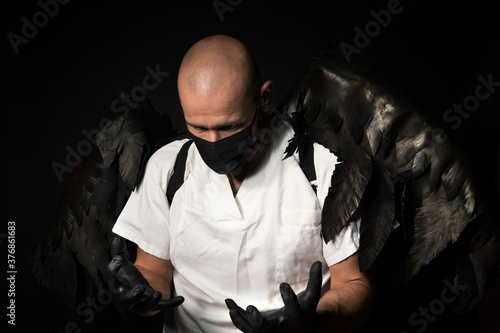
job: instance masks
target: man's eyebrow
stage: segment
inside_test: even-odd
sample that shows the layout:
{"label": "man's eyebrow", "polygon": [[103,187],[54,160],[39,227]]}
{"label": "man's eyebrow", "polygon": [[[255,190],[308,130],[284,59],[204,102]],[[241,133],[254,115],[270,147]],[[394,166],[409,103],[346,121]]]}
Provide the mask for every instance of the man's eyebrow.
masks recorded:
{"label": "man's eyebrow", "polygon": [[[243,124],[246,121],[242,120],[244,121],[237,121],[218,125],[213,128],[215,130],[222,130],[234,127],[237,127]],[[200,125],[197,125],[186,121],[186,123],[187,125],[197,129],[206,130],[208,130],[208,128],[204,126]]]}
{"label": "man's eyebrow", "polygon": [[207,129],[206,127],[194,124],[191,123],[186,121],[186,123],[187,125],[192,127],[194,128],[206,130]]}

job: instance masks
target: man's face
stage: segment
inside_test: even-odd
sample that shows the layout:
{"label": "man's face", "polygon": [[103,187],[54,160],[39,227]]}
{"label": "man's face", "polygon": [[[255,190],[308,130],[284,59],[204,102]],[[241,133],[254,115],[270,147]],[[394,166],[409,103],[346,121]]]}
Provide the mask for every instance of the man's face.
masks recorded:
{"label": "man's face", "polygon": [[178,80],[179,95],[188,130],[194,137],[194,141],[202,158],[207,166],[217,173],[222,174],[232,174],[239,173],[247,163],[263,149],[258,137],[259,129],[263,124],[263,112],[269,107],[272,85],[272,81],[268,81],[259,89],[242,89],[244,85],[241,80],[226,80],[218,83],[217,89],[206,89],[199,85],[194,89],[189,89],[189,80]]}

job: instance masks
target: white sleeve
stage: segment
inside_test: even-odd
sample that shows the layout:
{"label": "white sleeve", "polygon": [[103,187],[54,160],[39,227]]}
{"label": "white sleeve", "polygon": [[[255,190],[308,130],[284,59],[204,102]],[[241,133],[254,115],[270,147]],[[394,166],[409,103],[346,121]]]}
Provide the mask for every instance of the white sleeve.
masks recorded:
{"label": "white sleeve", "polygon": [[167,183],[171,176],[176,157],[180,148],[185,140],[180,140],[169,144],[163,147],[154,154],[151,157],[146,166],[144,177],[139,186],[134,189],[118,218],[113,228],[113,232],[137,244],[140,248],[146,252],[162,259],[170,260],[170,239],[169,222],[170,209],[166,194]]}
{"label": "white sleeve", "polygon": [[[345,227],[340,232],[334,239],[323,245],[323,256],[329,267],[345,259],[358,251],[359,243],[360,219],[350,223]],[[317,179],[318,183],[317,192],[319,202],[322,210],[324,201],[328,193],[331,182],[331,178],[335,169],[335,166],[338,162],[336,156],[326,148],[316,142],[314,145],[314,160]]]}
{"label": "white sleeve", "polygon": [[330,241],[325,245],[323,241],[323,255],[328,266],[331,266],[347,258],[353,254],[358,251],[359,245],[359,231],[360,219],[357,220],[350,223],[340,231],[340,232],[334,239]]}

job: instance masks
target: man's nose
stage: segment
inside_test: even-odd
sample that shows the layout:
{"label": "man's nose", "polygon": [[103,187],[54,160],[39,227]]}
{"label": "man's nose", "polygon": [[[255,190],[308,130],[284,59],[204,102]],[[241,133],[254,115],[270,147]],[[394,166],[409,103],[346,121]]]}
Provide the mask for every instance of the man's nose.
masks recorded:
{"label": "man's nose", "polygon": [[209,132],[208,130],[208,135],[206,140],[212,142],[218,141],[219,140],[223,138],[220,133],[219,131],[215,130],[210,130]]}

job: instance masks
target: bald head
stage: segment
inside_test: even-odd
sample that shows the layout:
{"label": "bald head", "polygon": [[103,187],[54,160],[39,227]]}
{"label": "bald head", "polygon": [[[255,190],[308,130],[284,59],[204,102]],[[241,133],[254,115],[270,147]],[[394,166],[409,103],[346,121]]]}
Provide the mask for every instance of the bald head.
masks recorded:
{"label": "bald head", "polygon": [[178,80],[179,93],[182,99],[183,93],[187,92],[202,95],[215,94],[223,91],[224,94],[237,95],[242,95],[250,94],[255,97],[262,83],[259,71],[252,56],[246,46],[241,42],[234,38],[223,35],[215,35],[203,39],[194,44],[185,55],[180,66]]}
{"label": "bald head", "polygon": [[[253,58],[245,45],[232,37],[221,35],[206,37],[194,44],[185,55],[180,66],[178,78],[178,92],[188,130],[195,136],[213,142],[242,130],[251,124],[253,119],[260,118],[255,116],[260,112],[265,112],[269,106],[272,93],[272,81],[268,80],[263,84],[258,68]],[[257,120],[253,127],[258,128]]]}

